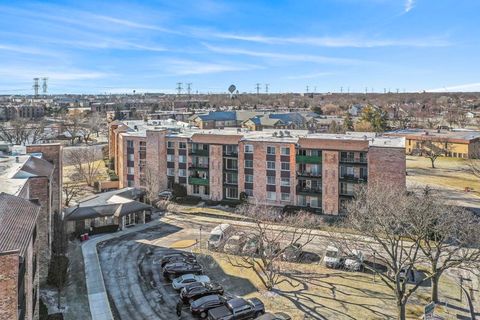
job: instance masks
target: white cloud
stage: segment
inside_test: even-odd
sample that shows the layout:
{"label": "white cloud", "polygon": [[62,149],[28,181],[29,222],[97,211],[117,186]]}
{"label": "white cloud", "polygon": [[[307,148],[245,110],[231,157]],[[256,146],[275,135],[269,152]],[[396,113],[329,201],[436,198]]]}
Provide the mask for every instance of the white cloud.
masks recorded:
{"label": "white cloud", "polygon": [[166,63],[168,72],[172,75],[185,75],[206,74],[228,72],[242,71],[256,69],[260,68],[259,66],[251,65],[246,65],[226,63],[211,63],[198,61],[188,60],[171,60]]}
{"label": "white cloud", "polygon": [[465,91],[474,92],[480,92],[480,82],[476,83],[473,83],[457,85],[447,86],[442,88],[438,88],[426,90],[428,92],[461,92]]}
{"label": "white cloud", "polygon": [[413,9],[415,5],[415,0],[406,0],[405,5],[404,12],[407,13]]}
{"label": "white cloud", "polygon": [[303,54],[290,54],[271,52],[266,52],[250,50],[234,48],[226,47],[221,47],[209,45],[204,43],[204,46],[208,49],[213,52],[224,54],[238,55],[242,55],[272,59],[276,60],[295,61],[305,62],[322,63],[347,64],[357,64],[363,62],[359,60],[353,59],[330,57],[326,56]]}
{"label": "white cloud", "polygon": [[309,36],[287,37],[274,37],[259,35],[247,35],[224,33],[211,33],[208,35],[212,35],[217,38],[231,40],[236,40],[267,44],[295,44],[315,46],[340,48],[341,47],[367,48],[380,47],[438,47],[449,46],[450,42],[444,39],[432,37],[433,38],[411,39],[369,39],[361,37],[313,37]]}
{"label": "white cloud", "polygon": [[327,76],[333,75],[333,73],[327,72],[317,72],[319,73],[305,74],[296,75],[288,76],[284,77],[284,79],[294,80],[305,79],[312,79]]}
{"label": "white cloud", "polygon": [[98,71],[87,70],[83,70],[72,68],[71,69],[64,67],[53,68],[31,67],[22,66],[20,67],[11,66],[9,67],[0,67],[0,77],[7,77],[13,80],[31,80],[34,76],[48,77],[52,81],[64,81],[87,80],[105,78],[111,76],[111,74]]}

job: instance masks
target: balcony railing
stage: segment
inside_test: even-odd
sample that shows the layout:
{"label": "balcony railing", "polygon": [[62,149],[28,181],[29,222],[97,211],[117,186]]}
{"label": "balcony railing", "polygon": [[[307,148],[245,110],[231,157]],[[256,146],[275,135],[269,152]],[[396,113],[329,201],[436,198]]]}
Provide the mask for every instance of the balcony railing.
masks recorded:
{"label": "balcony railing", "polygon": [[340,162],[345,163],[353,163],[362,164],[366,164],[368,163],[367,158],[363,157],[358,158],[348,157],[341,157],[340,160]]}
{"label": "balcony railing", "polygon": [[340,178],[340,180],[345,181],[352,182],[356,182],[360,183],[369,181],[367,176],[361,176],[361,177],[353,175],[341,175]]}
{"label": "balcony railing", "polygon": [[209,156],[209,152],[208,150],[200,149],[190,149],[189,151],[189,155],[202,156],[207,156],[207,157]]}
{"label": "balcony railing", "polygon": [[354,196],[354,192],[355,191],[351,190],[340,189],[340,193],[339,191],[340,196],[345,196],[352,197]]}
{"label": "balcony railing", "polygon": [[296,155],[296,162],[299,163],[317,164],[322,162],[322,157],[320,156],[316,156],[300,155]]}
{"label": "balcony railing", "polygon": [[224,151],[223,154],[224,157],[236,157],[234,158],[238,157],[238,152],[230,152]]}
{"label": "balcony railing", "polygon": [[297,173],[296,173],[298,177],[306,177],[317,178],[321,178],[322,174],[321,172],[317,172],[301,171],[297,171]]}
{"label": "balcony railing", "polygon": [[322,188],[320,187],[309,187],[298,185],[297,184],[296,191],[298,193],[315,194],[323,193],[322,192]]}
{"label": "balcony railing", "polygon": [[192,177],[189,177],[189,184],[194,185],[201,185],[208,186],[209,184],[209,179],[207,178],[203,179],[205,178]]}
{"label": "balcony railing", "polygon": [[189,169],[207,170],[208,170],[209,166],[208,162],[207,164],[197,163],[190,163],[189,165]]}

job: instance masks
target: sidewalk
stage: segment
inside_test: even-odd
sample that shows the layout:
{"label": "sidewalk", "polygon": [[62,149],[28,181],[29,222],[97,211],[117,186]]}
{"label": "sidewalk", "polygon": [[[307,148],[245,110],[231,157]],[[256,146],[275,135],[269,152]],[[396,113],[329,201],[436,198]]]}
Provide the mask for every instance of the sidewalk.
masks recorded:
{"label": "sidewalk", "polygon": [[82,244],[82,252],[84,259],[86,284],[89,304],[92,320],[113,320],[113,316],[111,310],[105,286],[102,272],[97,253],[97,244],[104,241],[108,240],[133,232],[137,232],[160,224],[160,220],[156,219],[148,223],[129,228],[125,230],[105,235],[94,236]]}

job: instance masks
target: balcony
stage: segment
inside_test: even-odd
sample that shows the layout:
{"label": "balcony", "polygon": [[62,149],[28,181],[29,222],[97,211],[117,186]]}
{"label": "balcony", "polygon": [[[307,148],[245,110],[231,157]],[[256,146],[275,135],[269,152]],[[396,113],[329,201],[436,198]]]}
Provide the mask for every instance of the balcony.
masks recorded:
{"label": "balcony", "polygon": [[208,186],[209,184],[209,179],[200,178],[196,177],[189,177],[189,184],[193,185],[197,185]]}
{"label": "balcony", "polygon": [[316,156],[300,155],[296,155],[296,162],[299,163],[318,164],[322,162],[322,157],[320,156]]}
{"label": "balcony", "polygon": [[365,166],[368,162],[366,157],[355,158],[351,157],[340,157],[340,163],[344,163],[359,164],[365,164]]}
{"label": "balcony", "polygon": [[189,169],[199,170],[204,171],[208,171],[209,167],[209,164],[195,163],[190,163],[188,167],[189,167]]}
{"label": "balcony", "polygon": [[301,171],[296,171],[297,177],[315,178],[320,178],[322,177],[322,173],[321,172],[317,172]]}
{"label": "balcony", "polygon": [[322,193],[322,188],[320,187],[307,187],[305,186],[297,185],[296,189],[296,193],[299,194],[313,195],[317,195]]}
{"label": "balcony", "polygon": [[189,155],[198,156],[203,156],[207,157],[209,156],[209,152],[208,150],[200,149],[190,149],[189,151]]}

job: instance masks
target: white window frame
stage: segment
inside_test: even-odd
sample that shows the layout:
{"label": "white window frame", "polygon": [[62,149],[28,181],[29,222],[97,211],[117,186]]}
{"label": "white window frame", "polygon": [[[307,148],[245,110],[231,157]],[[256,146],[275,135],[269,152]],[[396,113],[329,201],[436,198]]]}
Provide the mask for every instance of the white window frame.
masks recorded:
{"label": "white window frame", "polygon": [[[290,171],[290,162],[281,162],[281,171]],[[288,169],[284,169],[283,167],[285,163],[286,164],[288,165]]]}
{"label": "white window frame", "polygon": [[[290,155],[290,147],[281,147],[281,155],[291,156]],[[285,151],[288,149],[288,152]]]}
{"label": "white window frame", "polygon": [[244,153],[253,153],[254,151],[254,146],[250,144],[245,144],[244,147]]}
{"label": "white window frame", "polygon": [[267,191],[267,200],[272,201],[276,201],[276,192],[271,191]]}
{"label": "white window frame", "polygon": [[[270,185],[276,185],[276,177],[274,176],[267,176],[267,183],[265,184]],[[270,182],[269,179],[272,179],[273,177],[273,184],[271,180]]]}
{"label": "white window frame", "polygon": [[[266,153],[269,155],[275,155],[276,153],[276,147],[274,146],[267,146],[266,149]],[[273,153],[271,152],[273,149]]]}
{"label": "white window frame", "polygon": [[[276,161],[266,161],[266,166],[267,170],[275,170],[276,167],[275,162]],[[269,164],[272,164],[273,162],[273,167],[270,167]]]}
{"label": "white window frame", "polygon": [[290,186],[290,178],[284,177],[282,177],[281,180],[281,186]]}

